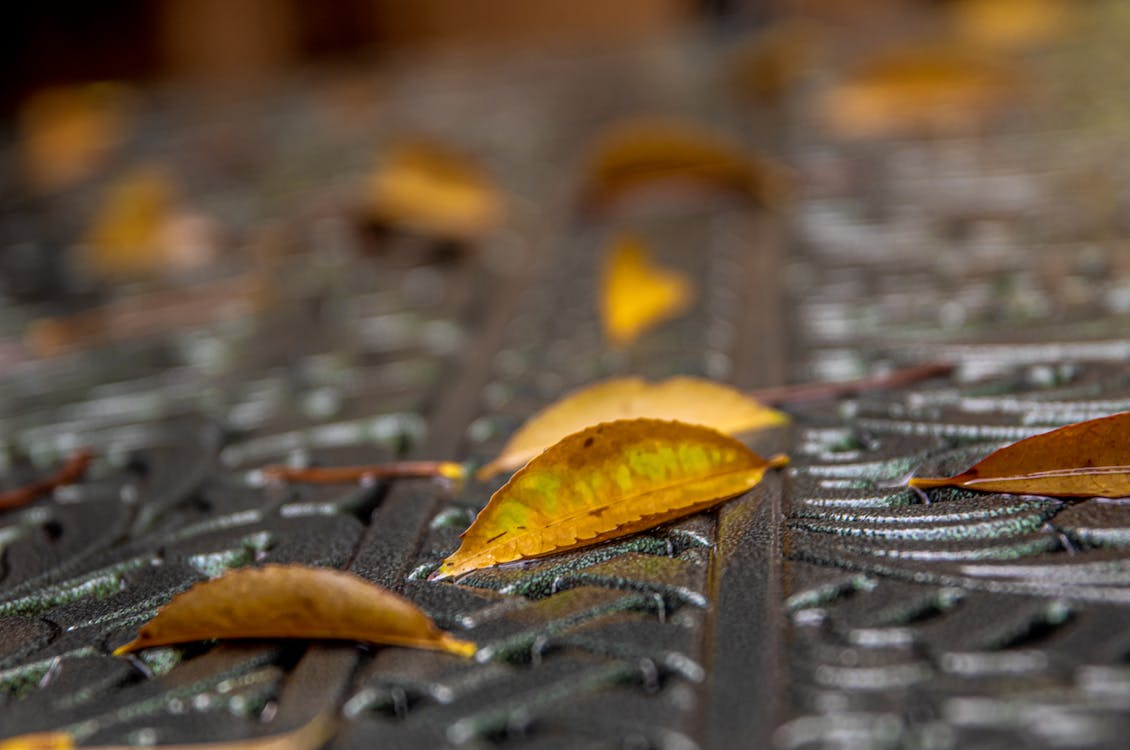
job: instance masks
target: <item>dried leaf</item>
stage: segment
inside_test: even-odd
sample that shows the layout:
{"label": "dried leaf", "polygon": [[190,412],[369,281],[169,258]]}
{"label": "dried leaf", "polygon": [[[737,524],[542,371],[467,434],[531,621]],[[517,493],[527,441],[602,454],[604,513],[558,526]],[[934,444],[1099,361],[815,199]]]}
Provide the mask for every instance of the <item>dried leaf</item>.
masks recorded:
{"label": "dried leaf", "polygon": [[606,338],[617,347],[631,344],[644,332],[660,322],[678,316],[688,308],[694,296],[694,289],[691,281],[684,273],[657,265],[652,261],[648,249],[637,236],[624,235],[615,239],[609,247],[604,261],[600,286],[600,310],[603,330]]}
{"label": "dried leaf", "polygon": [[952,46],[918,46],[887,51],[871,59],[825,95],[822,104],[824,118],[839,134],[851,137],[889,136],[908,133],[965,131],[973,127],[1015,93],[1016,82],[1013,75],[996,63],[988,61],[978,53]]}
{"label": "dried leaf", "polygon": [[485,567],[591,545],[633,533],[704,510],[757,485],[767,470],[786,465],[787,457],[780,455],[766,460],[729,436],[703,426],[647,419],[606,422],[570,435],[536,457],[496,492],[463,536],[460,548],[446,559],[430,579],[444,579]]}
{"label": "dried leaf", "polygon": [[438,629],[426,614],[408,600],[353,574],[333,569],[288,565],[269,565],[261,567],[237,569],[217,579],[200,583],[174,598],[140,629],[137,638],[115,650],[115,655],[155,646],[221,638],[281,638],[342,639],[446,651],[463,656],[474,654],[475,646]]}
{"label": "dried leaf", "polygon": [[792,183],[785,169],[769,159],[752,155],[739,145],[704,127],[681,121],[644,119],[620,123],[604,133],[593,148],[586,174],[583,195],[585,204],[600,210],[614,210],[646,190],[650,202],[654,192],[682,190],[737,193],[748,196],[761,205],[777,206],[788,200]]}
{"label": "dried leaf", "polygon": [[919,489],[953,486],[982,491],[1067,497],[1102,497],[1113,498],[1130,496],[1130,411],[1077,423],[1027,438],[998,450],[960,474],[946,478],[915,477],[909,480],[909,486]]}
{"label": "dried leaf", "polygon": [[368,199],[371,216],[375,221],[409,231],[451,239],[465,240],[476,238],[497,228],[504,218],[504,199],[495,184],[479,166],[464,156],[441,145],[423,141],[401,143],[392,148],[370,178]]}
{"label": "dried leaf", "polygon": [[477,478],[486,479],[500,472],[518,468],[550,446],[569,435],[601,422],[626,419],[647,418],[703,425],[726,434],[734,434],[786,424],[789,418],[783,413],[769,408],[726,385],[699,378],[679,376],[653,383],[637,378],[615,378],[599,382],[572,393],[531,417],[508,441],[497,458],[479,470]]}
{"label": "dried leaf", "polygon": [[[264,737],[223,742],[173,744],[153,746],[158,750],[315,750],[325,744],[333,734],[334,722],[332,712],[324,711],[302,726],[292,731]],[[0,741],[0,750],[72,750],[76,747],[73,736],[66,732],[52,731],[17,736]],[[126,750],[127,746],[90,746],[85,750]]]}
{"label": "dried leaf", "polygon": [[116,147],[125,139],[131,118],[132,96],[128,88],[120,84],[99,83],[79,86],[51,88],[35,93],[20,109],[21,148],[24,164],[29,180],[35,188],[46,191],[63,189],[92,176]]}
{"label": "dried leaf", "polygon": [[971,42],[993,48],[1013,49],[1042,44],[1060,36],[1071,26],[1073,8],[1063,0],[960,0],[952,4],[950,11],[957,33]]}

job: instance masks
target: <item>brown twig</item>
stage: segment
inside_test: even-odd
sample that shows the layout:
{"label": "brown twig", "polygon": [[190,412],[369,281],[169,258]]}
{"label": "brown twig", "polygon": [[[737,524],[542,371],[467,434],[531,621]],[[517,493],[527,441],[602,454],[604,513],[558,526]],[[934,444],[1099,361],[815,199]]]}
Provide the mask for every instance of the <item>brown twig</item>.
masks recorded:
{"label": "brown twig", "polygon": [[763,404],[774,405],[814,401],[831,400],[852,396],[865,392],[900,388],[933,378],[947,375],[953,371],[954,365],[948,362],[932,362],[900,369],[885,374],[866,377],[848,381],[808,383],[768,388],[751,391],[749,395]]}
{"label": "brown twig", "polygon": [[371,481],[377,479],[406,478],[441,478],[451,481],[462,481],[465,476],[465,469],[460,463],[441,461],[408,461],[383,464],[343,467],[313,468],[298,468],[281,465],[269,465],[259,470],[261,475],[266,482],[281,482],[323,484],[338,484]]}
{"label": "brown twig", "polygon": [[4,510],[22,507],[62,486],[72,484],[82,479],[93,457],[93,453],[85,448],[71,455],[53,477],[41,480],[4,492],[0,494],[0,510]]}

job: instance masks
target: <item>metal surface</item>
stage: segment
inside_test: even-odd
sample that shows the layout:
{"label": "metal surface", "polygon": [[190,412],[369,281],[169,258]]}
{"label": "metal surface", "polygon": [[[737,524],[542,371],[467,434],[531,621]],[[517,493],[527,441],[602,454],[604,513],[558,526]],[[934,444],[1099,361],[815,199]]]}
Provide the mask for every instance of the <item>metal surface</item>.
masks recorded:
{"label": "metal surface", "polygon": [[[311,242],[321,259],[274,312],[51,360],[14,364],[1,382],[6,484],[44,473],[75,445],[93,445],[99,454],[88,480],[0,518],[4,568],[0,588],[0,734],[65,728],[83,745],[230,740],[292,730],[329,706],[339,722],[331,747],[713,748],[1117,746],[1129,729],[1130,514],[1123,503],[933,491],[929,505],[899,483],[910,471],[947,473],[1020,436],[1130,407],[1124,311],[1130,280],[1117,241],[1085,224],[1045,239],[1051,187],[1074,170],[1058,130],[1031,132],[1024,118],[977,138],[896,141],[877,151],[835,141],[798,118],[785,138],[775,112],[762,119],[720,99],[715,47],[698,42],[617,56],[537,63],[470,75],[460,68],[383,80],[385,118],[353,141],[319,138],[313,105],[292,91],[269,113],[230,124],[240,138],[282,155],[278,118],[303,142],[301,184],[363,172],[371,139],[402,127],[437,131],[482,153],[518,199],[511,233],[469,255],[445,259],[364,255],[346,209],[304,210],[269,190],[266,169],[238,215],[250,224],[284,214],[291,243]],[[608,374],[701,374],[747,387],[852,375],[943,356],[959,364],[953,378],[797,409],[794,427],[759,437],[759,449],[790,451],[793,467],[716,511],[599,547],[466,576],[458,585],[425,581],[495,486],[472,483],[457,494],[421,480],[345,488],[255,487],[248,470],[271,461],[333,465],[401,457],[489,459],[520,421],[569,390]],[[688,270],[700,289],[694,309],[622,352],[605,349],[593,298],[602,242],[615,225],[574,216],[565,172],[601,124],[648,109],[715,117],[771,136],[811,189],[786,216],[727,202],[634,218],[663,262]],[[431,652],[325,643],[215,643],[110,656],[163,603],[198,580],[253,562],[297,562],[346,568],[409,596],[445,627],[481,646],[475,662]],[[451,111],[494,127],[462,129]],[[1093,132],[1074,130],[1096,152]]]}

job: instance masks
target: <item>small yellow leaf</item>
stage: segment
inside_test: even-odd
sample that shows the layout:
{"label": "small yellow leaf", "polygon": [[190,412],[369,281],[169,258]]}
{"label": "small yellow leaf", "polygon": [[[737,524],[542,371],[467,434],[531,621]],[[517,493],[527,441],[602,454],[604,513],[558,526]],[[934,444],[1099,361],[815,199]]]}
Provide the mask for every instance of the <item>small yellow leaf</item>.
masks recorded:
{"label": "small yellow leaf", "polygon": [[474,654],[475,646],[438,629],[426,614],[406,599],[353,574],[333,569],[286,564],[234,570],[219,578],[198,584],[173,599],[139,630],[137,638],[115,650],[115,655],[155,646],[221,638],[281,638],[341,639],[445,651],[464,656]]}
{"label": "small yellow leaf", "polygon": [[162,169],[152,166],[142,166],[128,173],[109,187],[100,211],[87,234],[84,250],[86,264],[99,276],[144,275],[159,272],[165,265],[164,241],[167,224],[173,215],[176,191],[172,182]]}
{"label": "small yellow leaf", "polygon": [[452,239],[474,239],[497,228],[504,218],[504,199],[495,184],[479,166],[466,157],[441,145],[423,141],[400,143],[392,148],[370,178],[368,198],[371,215],[375,221],[409,231]]}
{"label": "small yellow leaf", "polygon": [[601,422],[625,419],[647,418],[703,425],[729,435],[786,424],[789,418],[783,413],[767,407],[731,387],[705,379],[681,376],[653,383],[637,378],[615,378],[599,382],[572,393],[531,417],[508,441],[497,458],[479,470],[478,479],[486,479],[500,472],[518,468],[550,446],[571,434]]}
{"label": "small yellow leaf", "polygon": [[750,198],[761,205],[776,206],[786,201],[791,191],[791,180],[786,169],[769,159],[751,154],[739,145],[706,127],[688,122],[664,119],[639,119],[618,123],[603,134],[593,147],[584,182],[583,197],[587,205],[598,210],[613,211],[642,192],[682,190],[736,193]]}
{"label": "small yellow leaf", "polygon": [[691,280],[683,273],[654,264],[646,247],[639,238],[632,236],[620,236],[609,246],[602,271],[600,294],[600,310],[603,329],[606,337],[613,345],[622,346],[632,343],[644,332],[660,322],[678,316],[686,310],[693,300],[694,290]]}
{"label": "small yellow leaf", "polygon": [[757,485],[767,470],[785,465],[788,459],[781,454],[766,461],[737,440],[704,426],[636,418],[603,423],[568,436],[533,459],[496,492],[462,537],[462,544],[430,578],[436,581],[510,561],[543,556],[594,544],[633,533],[704,510]]}
{"label": "small yellow leaf", "polygon": [[[193,743],[157,745],[158,750],[315,750],[325,744],[333,734],[334,724],[332,712],[324,711],[302,726],[292,731],[264,737],[204,743]],[[74,738],[67,732],[42,732],[17,736],[0,741],[0,750],[71,750],[75,747]],[[86,750],[126,750],[127,746],[91,746]]]}
{"label": "small yellow leaf", "polygon": [[956,486],[974,490],[1059,497],[1130,497],[1130,411],[1077,423],[1027,438],[1000,449],[960,474],[944,478],[916,477],[909,480],[909,486],[920,489],[948,486]]}
{"label": "small yellow leaf", "polygon": [[989,61],[976,52],[957,47],[925,45],[886,51],[870,59],[825,95],[822,102],[823,116],[836,132],[847,137],[864,137],[898,135],[910,133],[949,133],[969,130],[1015,93],[1016,82],[1013,75],[995,62]]}

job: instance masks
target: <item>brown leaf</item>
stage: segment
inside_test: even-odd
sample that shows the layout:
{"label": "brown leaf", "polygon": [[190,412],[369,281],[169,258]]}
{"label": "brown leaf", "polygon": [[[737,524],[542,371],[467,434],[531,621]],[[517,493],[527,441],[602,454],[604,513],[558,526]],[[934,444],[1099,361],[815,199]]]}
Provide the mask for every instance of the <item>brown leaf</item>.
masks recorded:
{"label": "brown leaf", "polygon": [[115,655],[155,646],[221,638],[281,638],[342,639],[446,651],[463,656],[474,654],[475,646],[438,629],[426,614],[407,600],[356,575],[333,569],[286,564],[234,570],[219,578],[198,584],[174,598],[140,629],[136,639],[114,650]]}
{"label": "brown leaf", "polygon": [[607,249],[600,284],[600,309],[602,325],[605,336],[613,345],[620,346],[630,344],[650,328],[663,321],[679,315],[689,307],[695,293],[691,280],[682,272],[662,267],[654,263],[647,248],[639,238],[631,235],[623,235],[616,238]]}
{"label": "brown leaf", "polygon": [[873,57],[828,92],[821,101],[823,117],[838,134],[850,137],[865,137],[909,134],[962,132],[972,129],[1016,93],[1016,76],[998,62],[987,59],[975,51],[947,45],[921,45],[888,50]]}
{"label": "brown leaf", "polygon": [[1027,438],[998,450],[960,474],[946,478],[915,477],[909,480],[909,486],[919,489],[953,486],[982,491],[1042,495],[1057,497],[1100,497],[1113,498],[1130,496],[1130,411],[1077,423]]}
{"label": "brown leaf", "polygon": [[475,162],[443,145],[428,141],[418,140],[399,144],[392,147],[371,177],[368,188],[368,209],[374,221],[404,230],[447,239],[466,240],[475,239],[497,228],[504,218],[505,208],[502,195],[491,179]]}
{"label": "brown leaf", "polygon": [[622,122],[606,131],[593,147],[584,179],[583,197],[586,205],[604,211],[614,211],[642,194],[650,200],[655,194],[683,191],[738,194],[747,196],[759,204],[774,207],[786,202],[791,191],[791,181],[786,169],[766,158],[756,156],[712,130],[696,124],[674,120],[644,119]]}
{"label": "brown leaf", "polygon": [[518,468],[543,451],[569,435],[601,422],[641,418],[675,421],[706,426],[726,434],[734,434],[787,424],[787,415],[767,407],[729,386],[700,378],[680,376],[653,383],[633,377],[604,380],[569,394],[531,417],[508,441],[497,458],[479,470],[478,479],[486,479],[500,472]]}
{"label": "brown leaf", "polygon": [[587,546],[647,529],[706,509],[756,486],[768,469],[784,466],[788,458],[780,454],[766,461],[733,438],[704,426],[648,419],[605,422],[568,436],[536,457],[497,491],[462,537],[462,544],[429,579],[436,580],[457,576],[476,569]]}
{"label": "brown leaf", "polygon": [[[319,714],[308,723],[292,731],[264,737],[223,742],[173,744],[153,746],[158,750],[315,750],[325,744],[333,734],[334,724],[332,714],[327,711]],[[74,736],[66,732],[53,731],[21,735],[0,741],[0,750],[75,750]],[[129,746],[91,746],[86,750],[126,750]]]}

